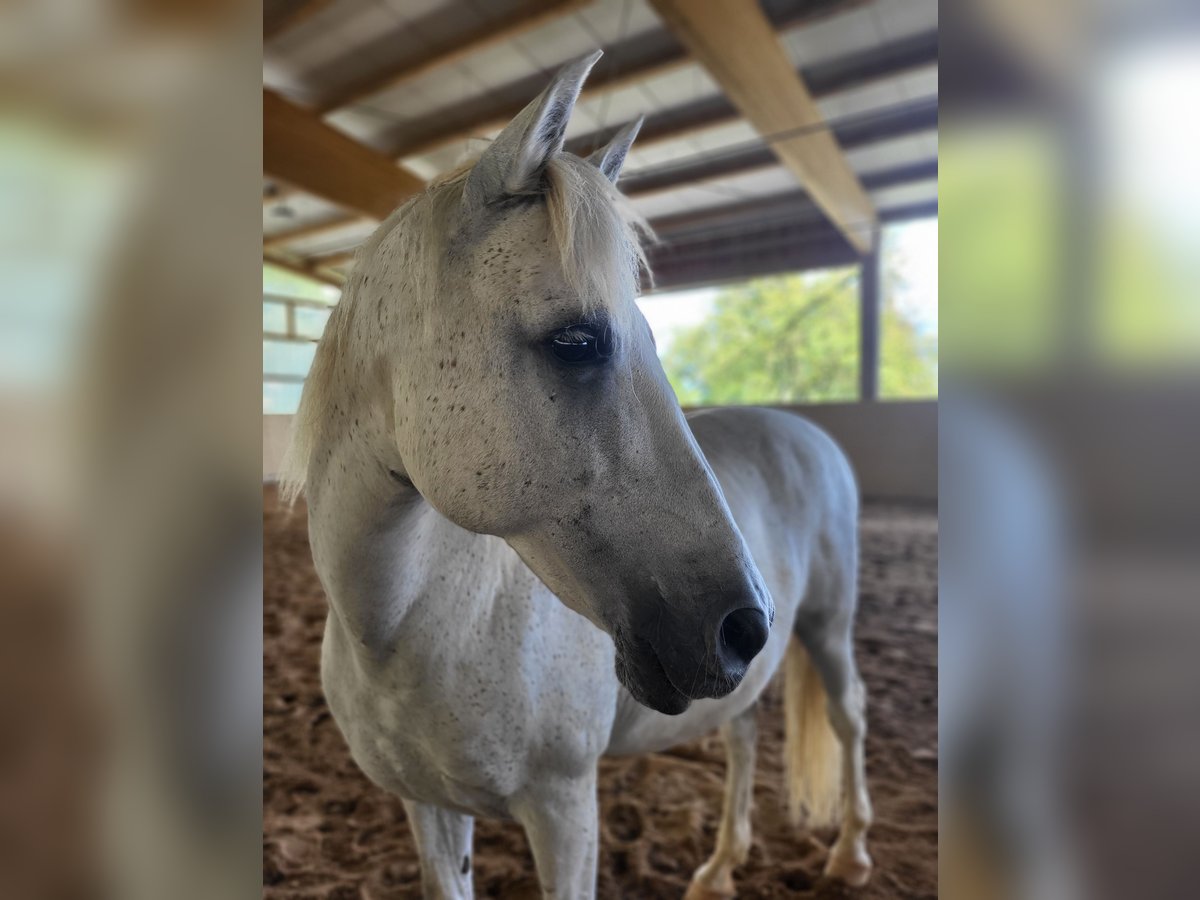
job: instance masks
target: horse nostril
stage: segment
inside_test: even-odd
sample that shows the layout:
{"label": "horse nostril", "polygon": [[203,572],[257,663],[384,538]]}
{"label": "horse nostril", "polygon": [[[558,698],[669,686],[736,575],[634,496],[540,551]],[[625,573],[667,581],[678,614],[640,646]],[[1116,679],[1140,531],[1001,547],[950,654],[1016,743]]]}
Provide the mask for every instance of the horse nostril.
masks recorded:
{"label": "horse nostril", "polygon": [[719,628],[720,654],[723,662],[731,668],[745,669],[768,641],[769,628],[766,616],[756,607],[744,607],[735,610],[726,615]]}

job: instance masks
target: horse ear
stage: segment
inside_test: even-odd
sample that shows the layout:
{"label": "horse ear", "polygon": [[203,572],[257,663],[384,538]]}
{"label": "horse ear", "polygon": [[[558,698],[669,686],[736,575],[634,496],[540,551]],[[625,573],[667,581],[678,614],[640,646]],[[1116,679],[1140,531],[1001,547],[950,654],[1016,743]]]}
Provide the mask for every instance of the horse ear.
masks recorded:
{"label": "horse ear", "polygon": [[510,122],[481,156],[468,177],[464,192],[464,203],[471,208],[479,208],[495,200],[536,189],[542,173],[551,157],[562,149],[566,128],[584,80],[603,52],[598,50],[587,56],[567,65],[560,70],[548,87]]}
{"label": "horse ear", "polygon": [[622,128],[605,146],[596,150],[588,157],[588,161],[595,165],[609,180],[615,184],[619,177],[628,152],[644,121],[644,115]]}

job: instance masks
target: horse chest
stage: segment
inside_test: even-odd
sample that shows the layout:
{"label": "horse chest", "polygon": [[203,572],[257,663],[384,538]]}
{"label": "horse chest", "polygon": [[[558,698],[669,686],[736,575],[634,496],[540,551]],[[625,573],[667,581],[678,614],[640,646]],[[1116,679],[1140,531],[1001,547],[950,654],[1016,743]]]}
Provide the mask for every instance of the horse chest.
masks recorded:
{"label": "horse chest", "polygon": [[370,667],[351,657],[354,652],[335,618],[327,626],[322,663],[323,680],[328,703],[358,765],[375,783],[400,796],[476,814],[506,816],[506,800],[527,780],[529,748],[537,743],[531,731],[532,716],[507,700],[504,685],[489,682],[487,674],[447,659],[423,659],[424,652]]}
{"label": "horse chest", "polygon": [[603,636],[579,619],[586,641],[545,654],[522,655],[517,646],[496,646],[497,638],[489,633],[482,642],[411,641],[379,665],[364,665],[353,642],[334,616],[327,623],[321,671],[328,703],[358,765],[375,783],[401,796],[477,815],[508,817],[508,799],[548,771],[577,773],[594,764],[606,742],[615,706],[615,680],[611,676],[611,654]]}

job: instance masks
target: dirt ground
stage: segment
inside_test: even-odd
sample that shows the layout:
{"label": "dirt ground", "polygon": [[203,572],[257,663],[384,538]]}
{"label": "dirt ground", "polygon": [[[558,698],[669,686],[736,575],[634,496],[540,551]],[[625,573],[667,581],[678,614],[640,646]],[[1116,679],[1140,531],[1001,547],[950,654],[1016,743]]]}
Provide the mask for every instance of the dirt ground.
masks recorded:
{"label": "dirt ground", "polygon": [[[735,873],[742,898],[818,897],[929,898],[937,896],[937,523],[934,511],[869,506],[864,510],[857,652],[869,699],[868,776],[877,818],[869,839],[876,872],[867,888],[853,892],[819,878],[831,833],[798,833],[787,824],[782,774],[783,720],[778,683],[759,705],[759,759],[755,785],[754,844],[748,862]],[[417,858],[400,801],[374,786],[358,771],[323,701],[317,665],[327,603],[310,562],[303,508],[283,513],[269,487],[264,495],[264,899],[379,900],[420,896]],[[602,761],[599,788],[602,828],[598,886],[600,898],[681,898],[692,874],[712,850],[719,816],[724,769],[722,744],[715,735],[662,754]],[[475,829],[474,872],[476,896],[514,898],[538,897],[533,864],[525,837],[517,824],[478,821]]]}

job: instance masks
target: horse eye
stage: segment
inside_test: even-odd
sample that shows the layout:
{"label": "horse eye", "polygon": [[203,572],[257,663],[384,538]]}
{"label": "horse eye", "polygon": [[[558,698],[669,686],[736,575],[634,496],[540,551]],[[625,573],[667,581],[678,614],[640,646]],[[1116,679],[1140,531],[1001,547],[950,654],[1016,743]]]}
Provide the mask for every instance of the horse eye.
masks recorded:
{"label": "horse eye", "polygon": [[559,330],[549,337],[549,347],[554,356],[562,363],[570,365],[582,365],[602,362],[611,357],[615,349],[615,342],[610,325],[596,326],[581,324]]}

